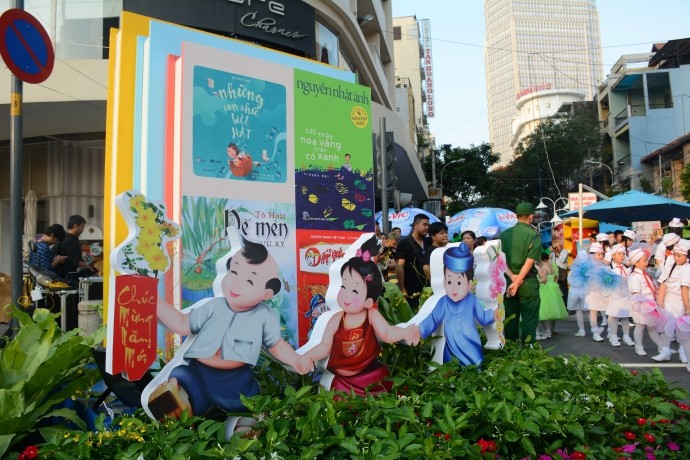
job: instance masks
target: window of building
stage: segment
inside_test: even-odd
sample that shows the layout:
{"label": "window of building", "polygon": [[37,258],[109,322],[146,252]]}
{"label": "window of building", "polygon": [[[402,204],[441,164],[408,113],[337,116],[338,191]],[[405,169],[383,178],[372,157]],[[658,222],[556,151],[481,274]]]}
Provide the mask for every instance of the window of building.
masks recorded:
{"label": "window of building", "polygon": [[401,27],[399,26],[395,26],[393,29],[393,36],[394,40],[401,40],[402,36],[401,31]]}
{"label": "window of building", "polygon": [[672,92],[668,72],[655,72],[651,73],[648,73],[646,78],[649,103],[649,109],[655,109],[672,108],[673,106]]}
{"label": "window of building", "polygon": [[317,20],[316,27],[315,38],[316,60],[330,65],[339,66],[339,37],[325,25]]}

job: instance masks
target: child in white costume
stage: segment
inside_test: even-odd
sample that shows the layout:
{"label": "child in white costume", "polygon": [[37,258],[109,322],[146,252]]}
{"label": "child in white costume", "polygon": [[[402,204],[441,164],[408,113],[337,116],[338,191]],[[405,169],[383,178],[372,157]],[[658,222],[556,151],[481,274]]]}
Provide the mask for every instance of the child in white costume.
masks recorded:
{"label": "child in white costume", "polygon": [[[601,328],[598,325],[598,315],[600,311],[604,316],[608,300],[599,290],[592,288],[591,283],[588,283],[586,290],[585,302],[589,309],[589,320],[594,341],[599,342],[604,340],[601,334],[604,332],[604,323]],[[593,266],[595,267],[604,265],[604,247],[599,243],[596,242],[591,244],[588,251],[593,260]]]}
{"label": "child in white costume", "polygon": [[[629,292],[631,296],[638,295],[646,298],[656,303],[657,287],[655,282],[652,278],[646,271],[648,257],[643,249],[635,249],[630,251],[625,263],[633,267],[627,278]],[[660,345],[659,334],[655,328],[644,323],[646,320],[638,309],[633,304],[632,313],[632,317],[635,324],[634,337],[636,354],[642,356],[646,355],[643,345],[643,338],[645,329],[647,330],[652,341],[659,347]]]}
{"label": "child in white costume", "polygon": [[[670,267],[665,265],[664,270],[659,279],[661,284],[659,289],[658,298],[658,303],[666,311],[668,320],[673,320],[683,315],[684,309],[681,294],[681,285],[683,277],[686,276],[686,282],[690,285],[690,266],[688,266],[688,254],[690,250],[690,241],[681,238],[673,247],[673,256],[674,262]],[[656,361],[669,361],[671,357],[671,350],[670,345],[673,334],[668,334],[664,332],[660,333],[661,353],[651,358]],[[687,359],[682,345],[679,350],[681,361],[687,363]]]}
{"label": "child in white costume", "polygon": [[575,312],[576,319],[578,326],[578,331],[574,335],[578,337],[585,337],[586,334],[584,326],[584,322],[583,311],[589,310],[585,300],[587,279],[587,272],[594,267],[592,258],[584,251],[579,251],[572,264],[568,275],[569,291],[568,289],[567,310]]}
{"label": "child in white costume", "polygon": [[[683,314],[678,317],[667,322],[665,329],[667,335],[675,334],[681,350],[683,350],[686,357],[690,355],[690,264],[686,264],[681,275],[681,296],[683,308]],[[686,360],[686,369],[690,373],[690,364]]]}
{"label": "child in white costume", "polygon": [[661,276],[664,270],[666,264],[672,265],[673,261],[672,251],[675,244],[680,240],[680,236],[674,233],[667,233],[662,237],[662,241],[658,246],[655,255],[655,263],[656,271],[655,278],[658,280]]}
{"label": "child in white costume", "polygon": [[[630,323],[629,319],[631,315],[630,302],[629,295],[620,296],[616,293],[612,293],[609,297],[609,302],[606,309],[606,314],[608,317],[608,338],[612,346],[616,347],[620,346],[620,340],[617,331],[619,322],[620,322],[623,335],[623,342],[629,346],[633,346],[635,343],[630,336]],[[628,278],[628,268],[624,266],[625,254],[625,247],[618,244],[611,248],[611,269],[617,275]]]}

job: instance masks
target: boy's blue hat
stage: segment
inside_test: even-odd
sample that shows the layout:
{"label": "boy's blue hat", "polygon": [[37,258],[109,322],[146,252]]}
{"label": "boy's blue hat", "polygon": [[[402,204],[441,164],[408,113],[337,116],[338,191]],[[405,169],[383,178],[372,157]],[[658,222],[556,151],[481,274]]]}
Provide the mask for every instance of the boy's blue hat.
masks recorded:
{"label": "boy's blue hat", "polygon": [[445,251],[443,258],[445,267],[449,270],[456,273],[464,273],[473,268],[473,256],[468,247],[463,241],[459,246],[450,248]]}

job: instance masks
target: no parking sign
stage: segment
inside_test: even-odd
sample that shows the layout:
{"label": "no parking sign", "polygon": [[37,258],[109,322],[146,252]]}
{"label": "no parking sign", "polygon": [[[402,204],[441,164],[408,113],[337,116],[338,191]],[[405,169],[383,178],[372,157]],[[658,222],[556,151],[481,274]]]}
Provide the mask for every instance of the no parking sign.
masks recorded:
{"label": "no parking sign", "polygon": [[9,9],[0,16],[0,54],[11,72],[22,81],[29,83],[40,83],[46,80],[51,74],[54,64],[54,51],[48,34],[36,18],[22,9]]}

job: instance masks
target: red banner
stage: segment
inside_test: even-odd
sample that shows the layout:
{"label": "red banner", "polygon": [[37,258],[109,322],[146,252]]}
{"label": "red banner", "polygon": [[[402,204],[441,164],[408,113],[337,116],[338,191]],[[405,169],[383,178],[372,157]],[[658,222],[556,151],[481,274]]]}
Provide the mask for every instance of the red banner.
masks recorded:
{"label": "red banner", "polygon": [[158,279],[150,277],[135,275],[122,275],[115,278],[115,294],[113,334],[113,341],[107,346],[112,347],[112,367],[113,375],[124,371],[128,380],[139,380],[155,361],[157,341],[156,331],[157,325],[157,291]]}

